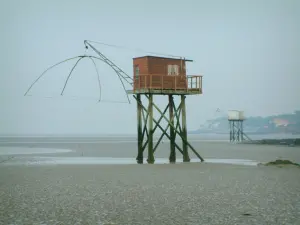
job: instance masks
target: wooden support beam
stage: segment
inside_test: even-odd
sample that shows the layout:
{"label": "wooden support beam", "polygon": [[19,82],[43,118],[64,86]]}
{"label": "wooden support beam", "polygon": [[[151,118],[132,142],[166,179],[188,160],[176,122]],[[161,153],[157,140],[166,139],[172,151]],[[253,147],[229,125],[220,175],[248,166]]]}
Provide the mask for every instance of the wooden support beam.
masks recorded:
{"label": "wooden support beam", "polygon": [[[159,144],[164,136],[167,136],[168,139],[171,140],[171,136],[166,132],[170,126],[169,122],[167,126],[164,130],[160,125],[161,124],[159,124],[162,118],[164,118],[164,116],[168,108],[169,107],[170,107],[168,103],[168,105],[161,116],[159,120],[157,122],[154,118],[154,123],[155,121],[156,125],[154,129],[156,129],[156,127],[159,127],[163,133],[162,134],[154,148],[154,152],[155,152]],[[180,153],[183,154],[183,150],[178,146],[176,142],[175,141],[175,146]],[[180,105],[177,109],[175,108],[174,108],[176,113],[177,111],[178,113],[179,108],[180,110]],[[175,133],[175,138],[176,136],[176,131]],[[177,130],[177,125],[176,128]],[[144,109],[145,111],[145,108]],[[177,122],[178,124],[178,121]]]}
{"label": "wooden support beam", "polygon": [[144,140],[145,132],[147,136],[148,139],[148,136],[147,124],[149,113],[146,111],[147,114],[145,118],[144,110],[142,110],[142,115],[144,123],[144,126],[142,134],[142,140]]}
{"label": "wooden support beam", "polygon": [[[164,128],[159,124],[157,120],[153,119],[153,121],[156,125],[163,133],[162,135],[164,135],[168,137],[170,139],[169,133],[168,135],[166,132],[166,131],[170,125],[168,124],[167,128],[166,129],[162,129]],[[175,143],[175,146],[178,150],[179,151],[183,154],[183,152],[181,148]],[[145,144],[144,142],[143,148],[143,152],[148,143],[148,139]],[[145,106],[143,105],[141,105],[142,109],[147,112],[147,110]],[[136,99],[137,99],[134,95],[133,97]],[[154,152],[156,149],[155,147],[155,149]],[[163,119],[163,116],[162,117]]]}
{"label": "wooden support beam", "polygon": [[[187,140],[186,138],[182,137],[182,136],[179,131],[176,130],[174,126],[173,127],[176,133],[180,136],[181,136],[182,140],[187,144],[198,158],[202,161],[204,161],[204,160],[199,154]],[[162,111],[153,103],[153,105],[160,114],[162,115]],[[164,115],[164,118],[170,125],[172,128],[172,124],[170,124],[170,122]]]}
{"label": "wooden support beam", "polygon": [[[158,125],[163,118],[162,115],[159,120],[157,121],[159,122],[155,122],[156,124],[153,130],[153,133],[155,133],[156,128],[157,130]],[[144,144],[142,148],[143,150],[143,152],[146,147],[148,143],[148,139],[147,139]],[[163,113],[164,114],[165,114],[169,107],[169,104],[168,104]],[[157,147],[154,147],[154,153],[155,151]],[[161,138],[159,142],[158,140],[158,144],[159,144],[161,140]],[[150,113],[147,113],[147,117],[149,114]],[[143,111],[145,110],[146,112],[145,108]]]}
{"label": "wooden support beam", "polygon": [[233,130],[233,143],[235,140],[235,135],[236,137],[235,130],[235,122],[233,120],[232,124]]}
{"label": "wooden support beam", "polygon": [[163,118],[163,115],[165,115],[170,105],[168,104],[162,114],[157,122],[157,123],[155,127],[154,128],[154,133],[157,128],[159,126],[157,124],[159,124]]}
{"label": "wooden support beam", "polygon": [[142,146],[143,142],[142,131],[142,109],[141,104],[142,106],[141,97],[139,93],[137,96],[137,125],[138,143],[138,154],[136,159],[138,164],[143,164],[143,151]]}
{"label": "wooden support beam", "polygon": [[169,95],[169,111],[170,129],[170,151],[169,162],[171,163],[175,163],[176,161],[175,143],[175,138],[174,115],[174,100],[172,95]]}
{"label": "wooden support beam", "polygon": [[149,164],[153,164],[155,160],[154,159],[153,142],[153,96],[151,93],[149,96],[148,113],[149,113],[148,128],[148,157],[147,161]]}
{"label": "wooden support beam", "polygon": [[[169,125],[166,127],[167,128],[161,131],[163,132],[158,140],[158,141],[155,146],[153,151],[155,152],[160,143],[162,139],[165,135],[167,130],[168,130]],[[155,121],[156,124],[154,128],[154,133],[157,128],[160,122],[163,118],[162,114],[157,122]],[[169,104],[168,104],[165,109],[163,113],[164,116],[169,107]]]}
{"label": "wooden support beam", "polygon": [[[168,125],[166,129],[164,130],[159,123],[158,126],[161,130],[165,136],[167,136],[170,141],[170,137],[171,138],[168,133],[167,134],[165,130],[166,130],[167,130],[170,125]],[[175,143],[175,146],[178,150],[179,151],[183,154],[183,152],[181,148]],[[155,123],[158,123],[156,122],[158,121],[154,120]]]}
{"label": "wooden support beam", "polygon": [[230,142],[243,142],[245,139],[245,137],[250,140],[247,136],[247,135],[244,134],[243,129],[243,120],[229,120],[229,134]]}
{"label": "wooden support beam", "polygon": [[237,121],[237,140],[239,143],[240,139],[240,121]]}
{"label": "wooden support beam", "polygon": [[[144,110],[142,103],[141,101],[141,103],[142,113],[144,124],[142,135],[142,143],[143,143],[145,144],[142,144],[142,151],[143,153],[148,143],[148,136],[149,136],[147,127],[148,123],[148,120],[149,114],[147,110]],[[145,138],[145,133],[147,138],[145,142],[144,142]],[[144,111],[146,112],[146,116],[145,117]]]}
{"label": "wooden support beam", "polygon": [[142,147],[142,148],[143,153],[148,144],[148,138],[144,143]]}
{"label": "wooden support beam", "polygon": [[[181,101],[180,105],[176,109],[173,96],[169,94],[169,103],[163,112],[159,109],[157,105],[153,102],[153,94],[145,94],[145,97],[149,100],[148,108],[144,107],[142,103],[140,94],[132,96],[137,100],[137,117],[138,125],[137,123],[138,139],[138,154],[137,159],[138,163],[143,163],[143,152],[146,147],[148,147],[148,157],[147,161],[149,164],[153,164],[155,160],[154,157],[154,153],[159,145],[161,141],[164,136],[168,137],[170,141],[170,158],[169,156],[170,163],[176,163],[176,154],[175,150],[176,148],[182,153],[184,162],[189,162],[190,160],[188,153],[188,146],[202,162],[204,160],[191,145],[187,140],[186,114],[185,97],[183,94],[181,97]],[[163,132],[160,137],[154,148],[153,147],[153,138],[154,132],[158,128]],[[240,132],[243,136],[243,131],[242,124],[236,124],[240,127],[235,127],[234,121],[231,126],[238,129],[238,131],[234,131],[237,129],[232,129],[233,133],[238,133]],[[153,117],[153,107],[160,113],[160,117],[157,122]],[[182,150],[176,143],[176,135],[180,136],[182,140]],[[163,118],[168,122],[167,126],[164,130],[160,124],[160,123]],[[169,108],[169,118],[165,115]],[[233,134],[234,139],[239,138],[237,135]],[[145,134],[147,135],[147,139],[144,144]],[[166,133],[170,127],[170,134]],[[155,123],[155,127],[153,129],[153,122]],[[175,122],[175,117],[176,119],[176,125]],[[240,138],[243,139],[242,135]]]}
{"label": "wooden support beam", "polygon": [[154,150],[154,154],[156,150],[160,143],[162,139],[165,135],[164,133],[162,134],[161,135],[156,144],[154,147],[153,152]]}
{"label": "wooden support beam", "polygon": [[[182,103],[180,103],[177,109],[174,107],[176,119],[177,120],[175,129],[178,130],[179,128],[179,132],[182,133],[182,131],[180,123],[180,117],[181,113]],[[176,138],[177,133],[175,131],[175,140]]]}
{"label": "wooden support beam", "polygon": [[241,121],[241,126],[240,124],[241,130],[241,140],[243,143],[244,139],[244,135],[243,126],[243,121]]}
{"label": "wooden support beam", "polygon": [[229,140],[231,143],[231,125],[230,121],[228,121],[229,129]]}
{"label": "wooden support beam", "polygon": [[182,131],[181,131],[183,139],[182,146],[183,144],[183,162],[190,162],[190,158],[188,152],[188,147],[187,142],[184,141],[184,139],[187,140],[187,133],[186,116],[186,107],[185,100],[186,96],[182,95],[181,96],[181,103],[182,109],[181,107],[182,113]]}

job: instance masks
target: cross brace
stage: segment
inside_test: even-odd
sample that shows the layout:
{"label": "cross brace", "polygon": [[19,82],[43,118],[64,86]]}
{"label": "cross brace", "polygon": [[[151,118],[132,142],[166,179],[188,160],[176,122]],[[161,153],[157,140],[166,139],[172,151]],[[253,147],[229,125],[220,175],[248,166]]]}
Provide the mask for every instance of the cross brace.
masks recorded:
{"label": "cross brace", "polygon": [[[169,102],[162,112],[157,105],[153,101],[153,94],[144,94],[144,95],[148,101],[148,107],[146,108],[143,104],[141,98],[141,93],[133,96],[137,102],[137,108],[138,150],[138,154],[136,159],[138,163],[143,164],[143,153],[148,145],[148,156],[147,163],[153,164],[155,160],[154,158],[154,154],[157,149],[163,138],[163,137],[167,137],[170,141],[170,155],[169,159],[170,163],[176,163],[176,155],[175,148],[183,155],[183,162],[190,162],[190,158],[188,152],[189,147],[201,161],[205,161],[187,140],[186,117],[186,113],[185,96],[181,94],[181,100],[180,104],[176,107],[174,102],[173,95],[168,95]],[[162,132],[157,142],[153,148],[153,135],[158,127]],[[160,115],[159,119],[157,120],[153,118],[153,108],[155,108]],[[176,142],[176,137],[179,137],[182,141],[182,149]],[[164,129],[160,123],[163,119],[167,121],[167,125]],[[169,118],[167,118],[166,114],[169,109]],[[153,121],[156,124],[153,128]]]}

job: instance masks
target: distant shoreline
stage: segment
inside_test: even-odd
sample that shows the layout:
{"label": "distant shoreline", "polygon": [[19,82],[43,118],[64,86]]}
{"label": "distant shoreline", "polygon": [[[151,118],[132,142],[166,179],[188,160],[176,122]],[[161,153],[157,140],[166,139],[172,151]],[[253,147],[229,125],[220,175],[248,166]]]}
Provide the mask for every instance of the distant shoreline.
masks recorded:
{"label": "distant shoreline", "polygon": [[[245,134],[250,135],[281,135],[279,134],[286,135],[300,135],[300,133],[296,133],[288,132],[284,133],[274,132],[252,132],[244,131]],[[222,135],[229,134],[229,130],[228,132],[223,131],[225,132],[216,132],[200,131],[191,131],[187,133],[190,134],[218,134]]]}
{"label": "distant shoreline", "polygon": [[[112,134],[108,134],[102,133],[96,134],[98,133],[90,134],[61,134],[57,133],[59,134],[0,134],[0,138],[11,138],[9,137],[18,138],[18,137],[23,138],[42,137],[48,138],[49,137],[136,137],[138,133]],[[229,131],[227,132],[217,132],[197,131],[188,131],[187,133],[190,135],[229,135]],[[296,135],[300,135],[300,133],[279,133],[273,132],[275,133],[257,132],[247,132],[246,130],[245,134],[250,135]],[[154,136],[158,136],[161,134],[159,133]]]}
{"label": "distant shoreline", "polygon": [[[137,139],[137,134],[135,133],[133,134],[0,134],[0,139],[29,139],[36,138],[40,139],[47,138],[45,139],[54,138],[82,138],[110,138],[108,139],[115,138]],[[288,133],[271,133],[245,132],[246,135],[250,136],[250,138],[259,139],[277,139],[296,138],[300,138],[300,134]],[[201,132],[189,131],[188,136],[195,138],[197,135],[201,139],[214,138],[212,139],[218,138],[226,140],[229,139],[229,133],[223,132]],[[156,133],[153,137],[160,137],[161,133]]]}
{"label": "distant shoreline", "polygon": [[289,138],[287,139],[264,139],[260,140],[246,141],[242,143],[245,144],[251,144],[268,145],[281,145],[296,146],[300,146],[300,138],[294,138],[296,139]]}

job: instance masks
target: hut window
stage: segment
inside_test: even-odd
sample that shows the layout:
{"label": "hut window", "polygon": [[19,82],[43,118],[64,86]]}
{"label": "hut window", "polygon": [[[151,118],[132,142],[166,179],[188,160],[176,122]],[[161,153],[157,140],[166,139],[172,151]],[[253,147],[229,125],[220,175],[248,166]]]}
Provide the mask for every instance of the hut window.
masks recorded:
{"label": "hut window", "polygon": [[172,65],[168,65],[168,75],[172,75]]}
{"label": "hut window", "polygon": [[135,76],[137,80],[139,76],[139,73],[140,71],[138,66],[135,66]]}
{"label": "hut window", "polygon": [[179,66],[177,65],[168,65],[168,75],[179,75]]}
{"label": "hut window", "polygon": [[174,71],[174,75],[179,75],[179,66],[177,65],[173,65]]}

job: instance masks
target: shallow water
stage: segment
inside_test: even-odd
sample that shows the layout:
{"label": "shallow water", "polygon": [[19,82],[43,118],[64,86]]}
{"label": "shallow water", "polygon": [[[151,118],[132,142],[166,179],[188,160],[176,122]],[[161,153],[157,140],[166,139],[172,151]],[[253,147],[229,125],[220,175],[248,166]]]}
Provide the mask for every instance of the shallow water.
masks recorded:
{"label": "shallow water", "polygon": [[39,154],[58,153],[63,153],[72,152],[72,150],[66,149],[47,148],[39,148],[21,147],[0,147],[0,156],[7,155],[12,155],[35,154]]}
{"label": "shallow water", "polygon": [[[66,149],[44,148],[17,147],[16,147],[0,147],[0,155],[9,156],[14,156],[15,158],[2,164],[9,165],[116,165],[137,164],[136,160],[133,158],[103,157],[56,157],[48,156],[50,157],[40,156],[32,156],[22,157],[22,155],[39,154],[62,153],[73,152],[72,150]],[[210,159],[205,159],[205,163],[220,163],[240,165],[247,165],[254,166],[259,163],[253,160],[239,159],[224,159],[212,158]],[[169,164],[168,158],[155,158],[155,164]],[[191,162],[195,163],[201,161],[198,159],[193,159],[192,157]],[[176,163],[184,163],[177,159]],[[143,163],[147,163],[146,158]]]}
{"label": "shallow water", "polygon": [[[102,157],[18,157],[18,158],[8,161],[2,164],[9,165],[123,165],[138,164],[134,158],[124,158]],[[242,165],[255,166],[259,163],[253,160],[237,159],[205,159],[205,163],[218,163],[227,164]],[[169,164],[169,160],[166,158],[155,158],[155,164]],[[191,162],[194,163],[200,162],[200,159],[191,159]],[[178,160],[176,163],[184,163]],[[144,160],[144,163],[147,164],[147,160]]]}
{"label": "shallow water", "polygon": [[[92,165],[138,164],[135,159],[137,152],[136,142],[133,138],[123,139],[113,138],[55,138],[50,140],[47,138],[42,138],[38,140],[24,138],[21,143],[15,142],[11,144],[7,144],[7,140],[1,143],[0,150],[0,159],[1,165]],[[278,158],[291,160],[300,164],[300,153],[299,148],[292,148],[285,146],[244,145],[229,143],[221,143],[225,141],[219,140],[210,141],[208,140],[200,140],[192,136],[191,142],[194,147],[205,160],[205,163],[217,163],[254,166],[261,162],[261,163],[272,161]],[[169,143],[165,142],[160,145],[155,153],[155,164],[169,164]],[[200,161],[190,150],[191,161],[195,163]],[[182,163],[182,156],[178,154],[177,163]],[[147,164],[146,155],[144,152],[144,164]],[[32,141],[33,145],[28,143]]]}

